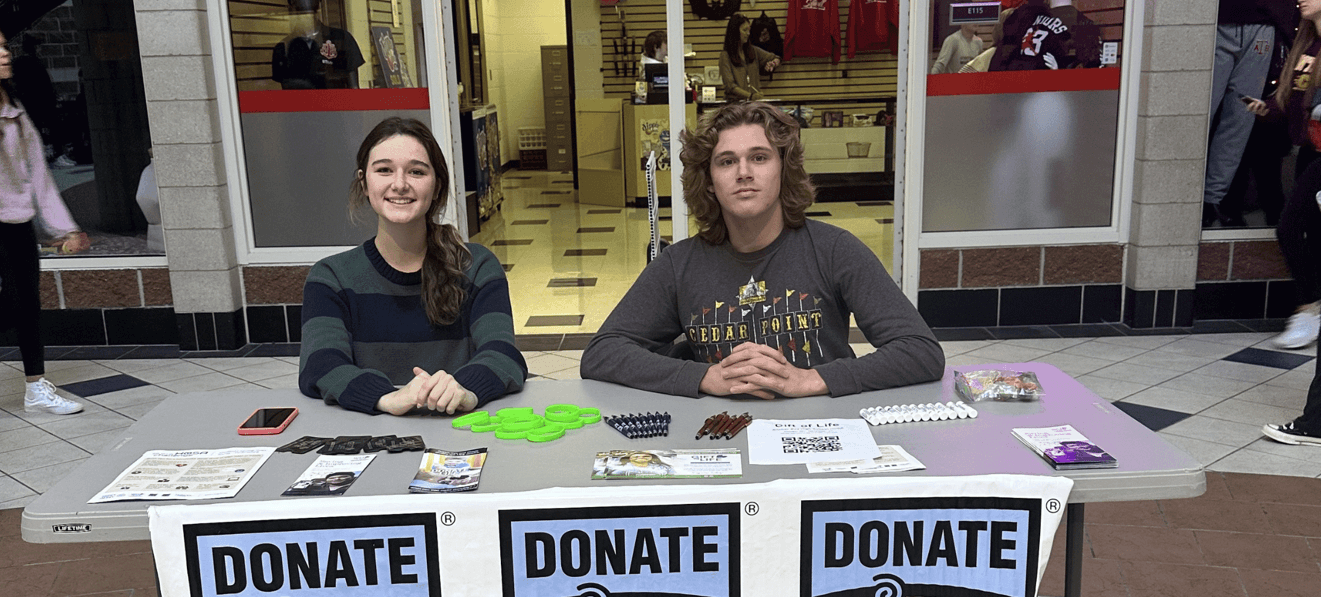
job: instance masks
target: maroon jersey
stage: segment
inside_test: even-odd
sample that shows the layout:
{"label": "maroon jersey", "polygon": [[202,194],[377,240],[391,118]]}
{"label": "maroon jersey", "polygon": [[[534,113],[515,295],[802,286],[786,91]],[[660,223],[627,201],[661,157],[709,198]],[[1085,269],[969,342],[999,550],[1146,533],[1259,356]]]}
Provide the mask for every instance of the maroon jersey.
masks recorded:
{"label": "maroon jersey", "polygon": [[787,62],[795,56],[822,57],[831,55],[833,62],[838,63],[841,53],[841,40],[839,22],[838,0],[789,0],[785,42],[785,53],[783,60]]}
{"label": "maroon jersey", "polygon": [[857,52],[877,51],[890,49],[890,3],[898,4],[898,0],[854,0],[850,6],[846,35],[848,46],[848,57],[853,58]]}

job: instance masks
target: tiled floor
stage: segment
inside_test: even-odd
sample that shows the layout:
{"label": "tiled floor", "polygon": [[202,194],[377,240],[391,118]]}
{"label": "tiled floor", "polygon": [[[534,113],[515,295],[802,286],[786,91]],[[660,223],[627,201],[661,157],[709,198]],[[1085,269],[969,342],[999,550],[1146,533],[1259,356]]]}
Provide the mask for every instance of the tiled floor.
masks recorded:
{"label": "tiled floor", "polygon": [[[1270,333],[1247,333],[943,342],[950,365],[1030,361],[1052,363],[1145,423],[1208,466],[1208,493],[1199,499],[1089,505],[1083,595],[1143,597],[1208,596],[1263,597],[1321,595],[1321,448],[1280,445],[1260,438],[1261,424],[1288,420],[1300,412],[1314,368],[1315,348],[1289,352],[1271,350],[1264,342]],[[29,595],[99,593],[119,595],[155,594],[146,542],[60,546],[27,546],[18,536],[19,510],[84,460],[113,443],[122,430],[170,394],[240,387],[296,388],[296,357],[69,360],[48,362],[50,380],[81,392],[87,411],[69,417],[23,413],[20,364],[10,355],[0,368],[0,507],[0,552],[0,593]],[[581,351],[525,351],[531,372],[552,379],[577,378]],[[1062,533],[1041,594],[1062,595]]]}

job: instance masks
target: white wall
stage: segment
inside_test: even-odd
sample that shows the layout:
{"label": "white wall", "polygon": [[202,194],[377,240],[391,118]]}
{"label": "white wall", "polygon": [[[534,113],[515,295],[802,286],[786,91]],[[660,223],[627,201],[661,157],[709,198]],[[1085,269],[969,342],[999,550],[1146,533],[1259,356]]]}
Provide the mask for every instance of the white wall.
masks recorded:
{"label": "white wall", "polygon": [[578,99],[604,99],[603,54],[600,20],[600,0],[571,0],[573,29],[575,93]]}
{"label": "white wall", "polygon": [[483,34],[485,39],[490,102],[497,106],[500,122],[502,145],[501,163],[518,158],[518,128],[523,127],[544,127],[544,108],[541,66],[541,45],[567,45],[565,10],[563,2],[552,0],[483,0]]}

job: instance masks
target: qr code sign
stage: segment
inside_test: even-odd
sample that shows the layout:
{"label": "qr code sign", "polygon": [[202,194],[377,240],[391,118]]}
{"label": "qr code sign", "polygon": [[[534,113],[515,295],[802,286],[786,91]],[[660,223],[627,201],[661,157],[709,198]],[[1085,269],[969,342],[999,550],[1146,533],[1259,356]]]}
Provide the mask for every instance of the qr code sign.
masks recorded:
{"label": "qr code sign", "polygon": [[783,454],[812,453],[837,452],[843,450],[838,436],[827,436],[823,437],[781,437]]}

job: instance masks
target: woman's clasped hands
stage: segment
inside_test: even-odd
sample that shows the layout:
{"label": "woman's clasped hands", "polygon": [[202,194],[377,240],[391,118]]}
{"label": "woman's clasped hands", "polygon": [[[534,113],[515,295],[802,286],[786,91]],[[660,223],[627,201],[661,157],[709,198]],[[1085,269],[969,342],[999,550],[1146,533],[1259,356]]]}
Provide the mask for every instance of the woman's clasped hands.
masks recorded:
{"label": "woman's clasped hands", "polygon": [[413,367],[415,377],[405,386],[381,397],[377,404],[378,409],[393,415],[405,415],[416,407],[448,414],[470,411],[476,407],[478,401],[476,395],[462,386],[447,372],[440,370],[432,374],[419,367]]}

